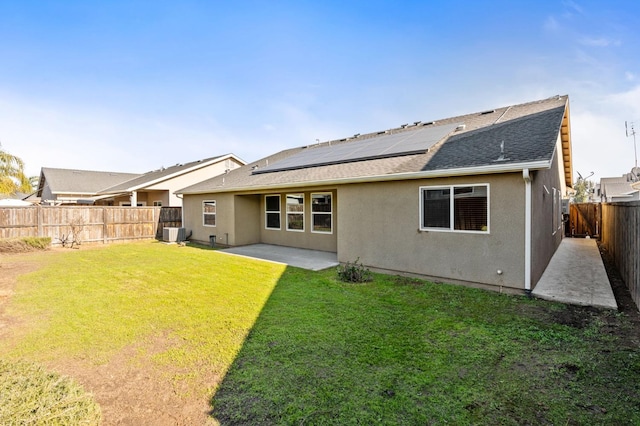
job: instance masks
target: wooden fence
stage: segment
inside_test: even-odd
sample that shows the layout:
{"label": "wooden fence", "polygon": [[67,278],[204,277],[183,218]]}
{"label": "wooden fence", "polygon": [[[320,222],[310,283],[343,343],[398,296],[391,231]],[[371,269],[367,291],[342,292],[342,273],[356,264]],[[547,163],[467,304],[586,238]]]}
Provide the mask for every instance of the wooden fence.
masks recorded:
{"label": "wooden fence", "polygon": [[166,226],[181,226],[181,207],[128,207],[94,206],[35,206],[31,207],[0,207],[0,238],[29,237],[50,237],[53,244],[60,244],[64,238],[69,237],[72,222],[82,222],[82,231],[77,239],[83,243],[107,243],[117,241],[125,241],[157,238],[162,236],[162,228]]}
{"label": "wooden fence", "polygon": [[601,208],[602,218],[602,226],[600,238],[601,243],[612,256],[620,274],[629,289],[636,306],[640,307],[640,201],[628,202],[603,203]]}
{"label": "wooden fence", "polygon": [[568,236],[577,237],[584,237],[588,236],[597,238],[600,235],[602,218],[601,217],[601,203],[571,203],[569,212],[569,229],[567,233]]}

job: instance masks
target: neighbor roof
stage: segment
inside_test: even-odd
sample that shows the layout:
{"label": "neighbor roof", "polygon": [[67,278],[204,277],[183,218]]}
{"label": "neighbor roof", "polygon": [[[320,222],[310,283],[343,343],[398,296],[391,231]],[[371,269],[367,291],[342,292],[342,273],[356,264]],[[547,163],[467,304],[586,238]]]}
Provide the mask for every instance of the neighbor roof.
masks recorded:
{"label": "neighbor roof", "polygon": [[42,168],[39,189],[39,197],[45,180],[50,189],[53,194],[79,194],[94,195],[100,190],[111,185],[140,176],[139,174],[110,172],[93,171],[73,169]]}
{"label": "neighbor roof", "polygon": [[[429,122],[419,122],[384,131],[362,135],[286,150],[229,172],[178,191],[175,193],[192,194],[254,190],[266,190],[272,188],[400,179],[516,171],[525,168],[535,169],[550,168],[559,134],[562,141],[565,171],[565,183],[570,187],[572,182],[571,159],[571,147],[568,112],[568,96],[556,96],[543,100]],[[297,168],[280,169],[277,164],[291,165],[291,158],[310,158],[314,149],[324,155],[329,148],[348,151],[348,144],[360,144],[369,140],[373,145],[389,135],[412,132],[423,126],[447,126],[443,137],[430,148],[418,153],[412,152],[396,154],[380,158],[349,158],[340,163],[303,165]]]}
{"label": "neighbor roof", "polygon": [[235,159],[242,164],[246,164],[246,162],[232,154],[225,154],[227,155],[218,156],[182,164],[176,164],[172,166],[148,172],[125,181],[121,181],[117,184],[109,187],[102,187],[99,194],[111,194],[134,191],[157,183],[194,170],[231,158]]}
{"label": "neighbor roof", "polygon": [[600,183],[600,190],[603,195],[607,197],[628,197],[639,190],[633,186],[634,182],[626,176],[618,177],[601,178]]}

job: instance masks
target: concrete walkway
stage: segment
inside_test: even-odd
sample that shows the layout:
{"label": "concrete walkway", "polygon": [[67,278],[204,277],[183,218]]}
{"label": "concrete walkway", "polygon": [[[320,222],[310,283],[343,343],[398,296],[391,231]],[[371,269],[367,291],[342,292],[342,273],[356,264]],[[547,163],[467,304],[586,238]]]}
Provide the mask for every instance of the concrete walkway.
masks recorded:
{"label": "concrete walkway", "polygon": [[317,271],[338,265],[337,257],[336,253],[313,250],[295,248],[264,244],[256,244],[252,245],[235,247],[221,250],[221,252],[237,255],[265,260],[310,270]]}
{"label": "concrete walkway", "polygon": [[592,239],[572,238],[564,238],[562,242],[532,293],[535,296],[543,299],[578,305],[591,306],[612,309],[617,309],[617,304],[597,246],[596,240]]}

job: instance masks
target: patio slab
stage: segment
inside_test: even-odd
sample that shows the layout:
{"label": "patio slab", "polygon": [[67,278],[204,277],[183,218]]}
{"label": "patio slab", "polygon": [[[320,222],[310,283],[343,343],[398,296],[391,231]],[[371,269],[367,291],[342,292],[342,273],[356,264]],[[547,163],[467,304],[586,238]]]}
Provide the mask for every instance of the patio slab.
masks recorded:
{"label": "patio slab", "polygon": [[618,308],[612,289],[597,246],[596,240],[579,238],[564,238],[532,293],[536,297],[565,303],[611,309]]}
{"label": "patio slab", "polygon": [[339,264],[336,253],[314,250],[296,248],[265,244],[252,244],[254,245],[241,246],[220,250],[221,252],[226,253],[265,260],[310,270],[317,271],[336,266]]}

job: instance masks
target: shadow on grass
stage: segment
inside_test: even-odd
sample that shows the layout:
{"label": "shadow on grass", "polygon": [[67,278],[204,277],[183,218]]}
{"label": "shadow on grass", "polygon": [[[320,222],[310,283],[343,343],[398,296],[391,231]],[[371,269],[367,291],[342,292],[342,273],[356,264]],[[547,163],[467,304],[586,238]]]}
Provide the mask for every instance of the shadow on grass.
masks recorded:
{"label": "shadow on grass", "polygon": [[[258,424],[426,424],[434,423],[479,424],[601,423],[640,422],[637,400],[640,380],[640,353],[637,346],[617,353],[615,337],[601,331],[604,323],[624,326],[624,318],[607,311],[596,311],[462,287],[436,284],[405,278],[376,275],[373,283],[347,284],[337,281],[335,269],[315,272],[289,267],[281,277],[211,402],[211,415],[223,425]],[[579,326],[561,324],[555,320],[568,310],[583,318]]]}

